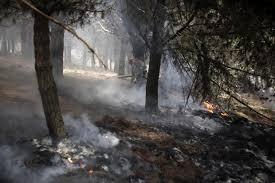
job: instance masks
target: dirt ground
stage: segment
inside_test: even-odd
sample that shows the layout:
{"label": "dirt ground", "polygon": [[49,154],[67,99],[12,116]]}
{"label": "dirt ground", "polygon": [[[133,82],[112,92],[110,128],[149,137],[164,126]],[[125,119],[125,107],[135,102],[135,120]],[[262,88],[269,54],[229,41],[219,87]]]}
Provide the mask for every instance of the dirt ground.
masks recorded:
{"label": "dirt ground", "polygon": [[[83,169],[81,158],[65,160],[80,167],[69,172],[58,169],[45,169],[49,164],[44,158],[58,154],[59,158],[70,158],[74,155],[56,151],[49,151],[50,147],[42,143],[47,134],[47,130],[37,86],[33,63],[19,58],[0,58],[0,118],[1,122],[0,135],[0,158],[4,160],[0,168],[0,182],[58,182],[275,182],[275,147],[272,139],[275,139],[275,129],[267,125],[251,123],[244,119],[238,118],[226,118],[200,111],[196,114],[189,112],[181,114],[164,112],[159,115],[147,115],[143,110],[142,89],[131,86],[127,80],[116,79],[114,72],[98,72],[91,70],[81,70],[65,69],[65,78],[59,82],[59,97],[65,122],[69,124],[68,131],[72,128],[77,129],[74,138],[81,139],[80,147],[92,150],[96,146],[90,146],[90,141],[99,139],[99,145],[103,143],[100,138],[106,138],[118,138],[120,143],[113,145],[107,144],[109,148],[96,147],[95,152],[91,157],[87,157]],[[37,148],[41,150],[30,153],[32,158],[22,165],[13,167],[11,162],[21,156],[22,151],[33,151]],[[38,138],[39,146],[30,148],[29,141],[33,141]],[[22,166],[27,169],[29,173],[18,173]],[[83,113],[89,117],[87,125],[82,118]],[[34,171],[43,170],[43,176],[39,172],[34,174],[32,170],[39,165]],[[80,125],[84,126],[81,130],[77,130]],[[98,135],[92,138],[91,132]]]}

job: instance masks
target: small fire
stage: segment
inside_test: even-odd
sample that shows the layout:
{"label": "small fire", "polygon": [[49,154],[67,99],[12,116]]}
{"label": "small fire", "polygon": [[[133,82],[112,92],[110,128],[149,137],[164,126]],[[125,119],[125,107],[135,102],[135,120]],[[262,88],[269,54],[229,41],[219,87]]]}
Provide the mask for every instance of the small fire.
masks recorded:
{"label": "small fire", "polygon": [[221,115],[225,117],[229,116],[228,113],[224,112],[222,112]]}
{"label": "small fire", "polygon": [[207,111],[211,113],[215,113],[214,112],[217,107],[213,104],[207,101],[204,101],[203,104]]}
{"label": "small fire", "polygon": [[75,166],[79,166],[79,168],[84,169],[85,168],[85,164],[84,164],[83,160],[79,159],[80,160],[74,159],[73,159],[69,157],[68,159],[67,159],[69,163]]}
{"label": "small fire", "polygon": [[224,112],[221,111],[223,110],[220,110],[218,106],[207,101],[204,101],[203,104],[204,108],[209,112],[212,113],[216,112],[215,113],[221,114],[220,115],[225,117],[229,116],[228,113]]}
{"label": "small fire", "polygon": [[67,159],[69,163],[73,164],[74,163],[72,159],[70,157]]}
{"label": "small fire", "polygon": [[89,176],[92,176],[93,172],[94,172],[92,168],[91,167],[88,171]]}

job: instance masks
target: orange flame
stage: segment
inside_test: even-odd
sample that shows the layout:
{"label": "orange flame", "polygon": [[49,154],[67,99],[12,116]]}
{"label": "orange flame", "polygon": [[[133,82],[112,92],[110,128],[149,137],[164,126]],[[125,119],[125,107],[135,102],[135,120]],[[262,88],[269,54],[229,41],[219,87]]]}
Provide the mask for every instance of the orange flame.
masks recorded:
{"label": "orange flame", "polygon": [[217,107],[213,104],[207,101],[205,101],[204,100],[203,105],[206,109],[208,112],[213,113],[214,113],[214,111],[216,108]]}
{"label": "orange flame", "polygon": [[94,172],[93,169],[89,169],[88,172],[89,175],[91,176],[93,173]]}
{"label": "orange flame", "polygon": [[225,112],[223,112],[220,110],[219,110],[218,106],[207,101],[204,101],[203,104],[204,107],[208,112],[213,113],[215,112],[220,114],[220,115],[225,117],[229,116],[229,114]]}
{"label": "orange flame", "polygon": [[229,116],[228,113],[224,112],[222,112],[221,115],[226,117]]}
{"label": "orange flame", "polygon": [[69,163],[73,164],[74,163],[72,159],[70,157],[67,159]]}

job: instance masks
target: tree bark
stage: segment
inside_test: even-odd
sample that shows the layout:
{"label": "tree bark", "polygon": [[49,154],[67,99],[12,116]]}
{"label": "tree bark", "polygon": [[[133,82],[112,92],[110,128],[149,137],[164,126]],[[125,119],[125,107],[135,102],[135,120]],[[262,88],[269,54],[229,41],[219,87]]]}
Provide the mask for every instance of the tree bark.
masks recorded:
{"label": "tree bark", "polygon": [[49,21],[41,15],[34,12],[34,36],[35,58],[35,67],[40,94],[41,96],[44,112],[50,136],[55,139],[60,139],[65,137],[66,135],[64,127],[64,124],[62,116],[58,98],[56,85],[53,76],[52,72],[52,68],[50,60],[50,42],[49,35],[50,37],[49,28]]}
{"label": "tree bark", "polygon": [[151,112],[154,113],[158,111],[158,85],[160,69],[162,56],[162,53],[156,50],[152,47],[150,51],[150,56],[149,69],[147,78],[146,91],[146,99],[145,108],[147,112]]}
{"label": "tree bark", "polygon": [[64,29],[61,27],[53,23],[51,25],[51,33],[50,35],[51,39],[50,44],[51,58],[51,62],[53,66],[53,74],[56,79],[59,79],[63,77],[63,62],[64,44]]}
{"label": "tree bark", "polygon": [[158,85],[160,69],[162,57],[163,48],[162,47],[162,40],[161,38],[163,30],[165,18],[165,14],[164,12],[165,10],[161,7],[164,7],[165,1],[166,0],[158,0],[156,9],[156,13],[154,18],[153,33],[151,44],[150,53],[149,70],[148,72],[146,88],[146,95],[145,108],[147,112],[154,113],[158,112],[159,108],[158,107]]}

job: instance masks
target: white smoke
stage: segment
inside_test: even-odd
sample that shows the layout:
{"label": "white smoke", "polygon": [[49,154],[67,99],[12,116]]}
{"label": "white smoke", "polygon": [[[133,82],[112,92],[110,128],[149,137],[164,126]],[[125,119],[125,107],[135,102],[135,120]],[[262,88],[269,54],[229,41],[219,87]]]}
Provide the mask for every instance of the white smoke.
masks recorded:
{"label": "white smoke", "polygon": [[5,146],[0,146],[0,157],[1,161],[0,172],[0,179],[3,183],[7,182],[26,183],[26,182],[31,183],[35,183],[39,182],[43,183],[47,183],[52,181],[54,177],[64,174],[65,170],[61,167],[54,167],[36,168],[30,169],[32,168],[27,168],[24,162],[25,160],[29,155],[30,154],[25,151],[17,147],[3,145]]}
{"label": "white smoke", "polygon": [[69,134],[72,135],[70,138],[77,143],[79,142],[83,142],[92,144],[96,147],[105,148],[111,148],[119,144],[119,139],[111,133],[110,132],[102,133],[100,131],[96,126],[91,123],[87,115],[83,114],[80,119],[75,119],[70,116],[71,115],[66,115],[64,116],[64,120],[66,125],[69,129]]}
{"label": "white smoke", "polygon": [[[51,162],[60,161],[60,157],[63,158],[69,154],[72,159],[81,159],[90,158],[94,156],[95,151],[100,151],[100,149],[112,148],[119,144],[119,139],[110,132],[100,132],[100,129],[91,123],[87,115],[82,115],[80,119],[75,119],[68,115],[64,115],[64,121],[69,133],[69,138],[62,141],[55,147],[53,147],[50,138],[44,138],[40,140],[36,139],[33,139],[32,144],[36,150],[52,152],[59,156],[58,160],[52,159]],[[70,167],[70,164],[67,163],[67,159],[63,159],[62,163],[54,163],[53,166],[42,165],[38,167],[26,166],[26,160],[35,158],[36,154],[32,152],[33,148],[30,148],[27,143],[27,148],[22,144],[12,146],[10,145],[4,145],[0,146],[0,158],[1,162],[0,167],[0,183],[4,182],[29,183],[35,183],[39,182],[44,183],[53,182],[55,178],[65,174],[74,167]],[[56,159],[56,156],[52,157]]]}

